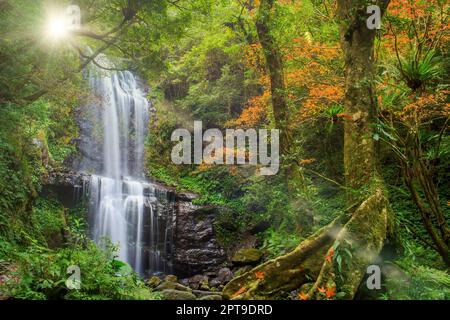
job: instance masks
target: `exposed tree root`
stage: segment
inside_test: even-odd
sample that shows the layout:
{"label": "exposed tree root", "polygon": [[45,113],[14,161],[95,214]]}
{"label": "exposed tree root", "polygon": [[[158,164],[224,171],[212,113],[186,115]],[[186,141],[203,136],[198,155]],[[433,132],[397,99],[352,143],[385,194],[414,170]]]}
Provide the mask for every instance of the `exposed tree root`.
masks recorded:
{"label": "exposed tree root", "polygon": [[269,299],[275,297],[281,292],[288,292],[297,288],[308,281],[308,277],[317,277],[319,273],[326,252],[335,239],[336,235],[349,218],[345,213],[333,221],[332,223],[321,229],[304,241],[293,251],[287,254],[266,262],[258,266],[241,276],[234,279],[226,285],[223,291],[223,295],[229,299]]}
{"label": "exposed tree root", "polygon": [[337,236],[334,244],[329,250],[327,256],[332,258],[324,262],[319,275],[314,285],[308,293],[308,298],[322,299],[325,298],[335,298],[336,294],[341,298],[352,299],[356,292],[362,279],[367,271],[367,266],[375,261],[382,249],[386,238],[390,236],[391,226],[388,201],[382,189],[378,188],[367,200],[363,202]]}
{"label": "exposed tree root", "polygon": [[269,261],[234,279],[226,285],[223,291],[224,296],[229,299],[270,299],[299,288],[307,282],[315,282],[309,291],[304,297],[310,299],[335,298],[337,292],[340,298],[352,299],[366,271],[367,266],[377,257],[381,250],[389,228],[389,215],[388,202],[382,188],[376,188],[370,197],[359,206],[350,217],[346,213],[301,243],[295,250],[288,254]]}

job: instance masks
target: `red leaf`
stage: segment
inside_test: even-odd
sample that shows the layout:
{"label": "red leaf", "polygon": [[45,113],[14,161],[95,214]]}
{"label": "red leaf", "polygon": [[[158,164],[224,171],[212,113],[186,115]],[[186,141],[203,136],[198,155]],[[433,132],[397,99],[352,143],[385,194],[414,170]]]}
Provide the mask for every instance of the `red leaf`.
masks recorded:
{"label": "red leaf", "polygon": [[239,296],[246,292],[248,290],[244,287],[241,288],[230,297],[233,298],[234,298]]}

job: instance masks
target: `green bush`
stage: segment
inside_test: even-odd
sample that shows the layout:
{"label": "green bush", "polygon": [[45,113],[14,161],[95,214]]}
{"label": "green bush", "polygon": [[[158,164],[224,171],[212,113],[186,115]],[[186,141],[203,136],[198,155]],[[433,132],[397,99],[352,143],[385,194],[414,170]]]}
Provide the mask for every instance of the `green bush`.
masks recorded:
{"label": "green bush", "polygon": [[418,266],[408,270],[412,277],[412,282],[407,293],[411,299],[418,300],[450,300],[450,276],[447,272],[424,266]]}
{"label": "green bush", "polygon": [[[7,256],[12,263],[18,267],[12,274],[13,278],[18,281],[10,281],[6,286],[6,294],[18,299],[158,299],[157,295],[149,291],[139,277],[132,272],[120,273],[120,266],[114,258],[114,251],[110,246],[105,252],[92,243],[88,242],[84,247],[71,247],[55,250],[51,250],[36,243],[26,248],[10,247],[3,245],[2,250],[8,250],[2,252],[3,259]],[[81,290],[69,290],[66,285],[66,281],[71,274],[67,274],[67,268],[72,265],[79,266],[81,273]]]}

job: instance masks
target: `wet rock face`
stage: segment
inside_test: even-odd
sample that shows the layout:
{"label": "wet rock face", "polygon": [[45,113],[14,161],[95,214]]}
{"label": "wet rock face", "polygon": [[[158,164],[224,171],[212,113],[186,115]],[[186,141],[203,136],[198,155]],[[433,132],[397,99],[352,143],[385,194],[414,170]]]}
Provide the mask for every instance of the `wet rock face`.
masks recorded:
{"label": "wet rock face", "polygon": [[218,243],[215,236],[213,225],[214,218],[216,211],[214,208],[207,208],[195,206],[190,201],[178,202],[178,210],[176,222],[174,241],[174,262],[173,267],[175,273],[186,277],[209,271],[216,271],[226,260],[226,252]]}
{"label": "wet rock face", "polygon": [[92,103],[88,103],[87,105],[78,107],[76,111],[76,121],[79,127],[80,134],[77,138],[72,140],[71,143],[76,145],[78,153],[67,159],[66,165],[76,171],[84,171],[99,172],[101,169],[103,144],[97,132],[99,131],[95,124],[100,122],[101,116],[101,109],[96,106]]}
{"label": "wet rock face", "polygon": [[76,207],[88,184],[89,178],[90,180],[90,175],[84,173],[69,171],[62,171],[56,172],[50,172],[48,178],[43,187],[42,194],[45,195],[49,193],[57,197],[58,200],[67,208],[72,208]]}
{"label": "wet rock face", "polygon": [[[167,253],[171,256],[166,258],[170,262],[172,269],[167,272],[172,272],[181,277],[189,277],[198,274],[210,272],[217,272],[223,265],[227,258],[225,250],[219,245],[216,239],[213,226],[216,209],[214,208],[197,206],[192,204],[192,200],[197,196],[189,193],[176,193],[171,189],[162,185],[158,184],[158,188],[165,190],[171,195],[168,201],[172,204],[171,207],[175,210],[172,229],[173,231]],[[89,184],[90,174],[71,171],[66,172],[55,172],[51,174],[44,189],[44,192],[51,192],[57,196],[64,206],[71,208],[75,207],[80,200]],[[165,203],[157,202],[157,211],[161,212],[161,216],[167,216],[163,213],[167,211],[169,206]],[[165,234],[162,229],[161,235]]]}

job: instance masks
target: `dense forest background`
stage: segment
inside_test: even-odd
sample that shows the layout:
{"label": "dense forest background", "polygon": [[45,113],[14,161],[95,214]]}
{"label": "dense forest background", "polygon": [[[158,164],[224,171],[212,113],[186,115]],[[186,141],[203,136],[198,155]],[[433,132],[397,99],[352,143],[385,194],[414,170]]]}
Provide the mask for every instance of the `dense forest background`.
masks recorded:
{"label": "dense forest background", "polygon": [[[76,153],[78,107],[89,99],[89,90],[83,78],[83,69],[101,53],[106,53],[118,69],[132,70],[150,85],[149,97],[157,111],[149,122],[150,133],[146,139],[146,175],[182,191],[199,193],[196,204],[216,206],[215,231],[223,247],[231,249],[250,235],[258,237],[257,245],[268,263],[230,282],[224,292],[233,298],[272,297],[269,293],[300,289],[292,299],[374,298],[379,299],[450,299],[449,221],[450,217],[449,170],[450,137],[447,132],[449,115],[449,7],[447,1],[433,0],[351,1],[317,0],[183,0],[165,1],[85,0],[73,1],[81,7],[83,28],[58,41],[45,35],[46,18],[50,9],[65,8],[71,1],[0,0],[0,296],[27,299],[160,299],[137,274],[117,275],[124,266],[114,258],[114,247],[101,251],[86,235],[85,208],[65,209],[51,193],[42,192],[52,173],[65,170]],[[178,128],[192,129],[194,120],[203,120],[203,128],[277,128],[281,130],[282,169],[276,176],[258,176],[250,166],[176,165],[170,161],[172,131]],[[365,269],[369,263],[358,254],[348,234],[370,234],[374,237],[359,238],[363,250],[373,250],[393,272],[376,296],[357,290]],[[303,280],[303,273],[289,260],[316,255],[310,265],[318,272],[310,288],[291,280],[289,274]],[[367,30],[365,8],[373,2],[383,9],[381,30]],[[66,290],[67,266],[77,263],[84,272],[81,290]],[[329,225],[347,230],[329,241]],[[84,51],[87,44],[93,52]]]}

